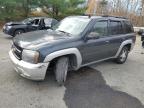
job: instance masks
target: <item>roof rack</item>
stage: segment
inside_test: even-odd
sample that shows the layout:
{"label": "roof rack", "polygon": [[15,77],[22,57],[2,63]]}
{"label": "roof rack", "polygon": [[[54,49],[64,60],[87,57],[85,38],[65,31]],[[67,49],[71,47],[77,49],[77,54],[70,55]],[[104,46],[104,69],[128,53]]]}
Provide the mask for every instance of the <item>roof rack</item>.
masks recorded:
{"label": "roof rack", "polygon": [[[101,15],[99,16],[106,17],[112,17],[116,18],[129,19],[127,18],[122,16],[118,16],[106,15]],[[81,15],[84,16],[88,16],[90,19],[92,16],[96,16],[92,13],[87,13],[89,14],[85,13]]]}
{"label": "roof rack", "polygon": [[128,19],[126,17],[118,16],[114,16],[106,15],[101,16],[104,17],[112,17],[117,18]]}

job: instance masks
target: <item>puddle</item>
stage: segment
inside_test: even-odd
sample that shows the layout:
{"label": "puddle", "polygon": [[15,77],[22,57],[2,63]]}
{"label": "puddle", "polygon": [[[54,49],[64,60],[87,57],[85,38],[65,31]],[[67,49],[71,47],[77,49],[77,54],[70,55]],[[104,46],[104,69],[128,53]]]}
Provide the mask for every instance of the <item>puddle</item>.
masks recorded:
{"label": "puddle", "polygon": [[69,108],[144,108],[144,107],[140,101],[136,98],[131,96],[126,93],[114,90],[110,86],[106,85],[106,83],[103,77],[100,72],[91,68],[87,67],[81,69],[76,72],[72,72],[68,74],[68,78],[65,85],[66,89],[65,95],[64,98],[65,102],[68,107]]}

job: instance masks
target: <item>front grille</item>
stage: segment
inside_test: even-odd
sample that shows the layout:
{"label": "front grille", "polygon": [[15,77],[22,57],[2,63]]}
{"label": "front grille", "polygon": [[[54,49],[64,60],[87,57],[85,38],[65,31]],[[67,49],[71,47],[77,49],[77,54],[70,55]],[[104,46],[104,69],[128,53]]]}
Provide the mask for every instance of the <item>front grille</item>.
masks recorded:
{"label": "front grille", "polygon": [[21,60],[22,58],[22,50],[24,50],[20,47],[14,44],[13,43],[12,48],[13,53],[17,59]]}

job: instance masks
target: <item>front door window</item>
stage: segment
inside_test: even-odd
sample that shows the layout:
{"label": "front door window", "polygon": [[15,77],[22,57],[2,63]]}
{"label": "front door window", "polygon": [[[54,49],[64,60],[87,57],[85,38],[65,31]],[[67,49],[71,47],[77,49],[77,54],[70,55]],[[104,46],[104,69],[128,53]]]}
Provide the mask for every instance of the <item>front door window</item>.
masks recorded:
{"label": "front door window", "polygon": [[108,22],[106,21],[99,21],[98,23],[97,21],[93,28],[92,32],[95,32],[96,35],[102,37],[103,36],[107,36],[108,32]]}

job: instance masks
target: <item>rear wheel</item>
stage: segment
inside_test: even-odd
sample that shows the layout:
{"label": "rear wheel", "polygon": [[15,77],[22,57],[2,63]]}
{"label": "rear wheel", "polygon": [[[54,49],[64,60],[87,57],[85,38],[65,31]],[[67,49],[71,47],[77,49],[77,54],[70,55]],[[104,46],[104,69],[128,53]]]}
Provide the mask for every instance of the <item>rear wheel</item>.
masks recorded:
{"label": "rear wheel", "polygon": [[117,59],[116,58],[116,63],[121,64],[125,63],[127,59],[128,55],[129,52],[127,47],[126,46],[124,47],[123,48],[120,53]]}
{"label": "rear wheel", "polygon": [[55,72],[56,80],[60,86],[64,85],[65,80],[66,82],[67,73],[68,69],[69,61],[68,57],[62,57],[58,59],[55,66]]}
{"label": "rear wheel", "polygon": [[24,33],[24,30],[17,30],[14,32],[14,36],[16,36],[20,34]]}

